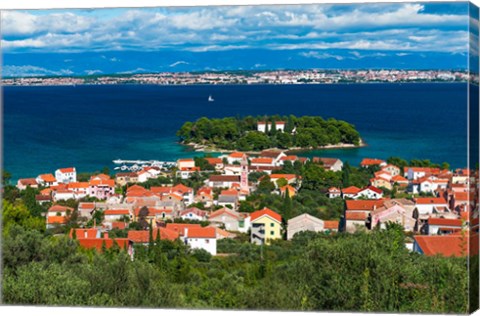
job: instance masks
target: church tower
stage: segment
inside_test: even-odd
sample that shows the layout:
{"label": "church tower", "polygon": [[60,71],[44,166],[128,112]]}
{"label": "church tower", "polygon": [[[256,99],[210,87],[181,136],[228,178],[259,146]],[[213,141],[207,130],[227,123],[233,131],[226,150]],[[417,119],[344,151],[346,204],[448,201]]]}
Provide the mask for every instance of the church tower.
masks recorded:
{"label": "church tower", "polygon": [[248,177],[248,163],[247,156],[245,153],[242,158],[241,165],[241,180],[240,187],[241,191],[248,192],[249,192]]}

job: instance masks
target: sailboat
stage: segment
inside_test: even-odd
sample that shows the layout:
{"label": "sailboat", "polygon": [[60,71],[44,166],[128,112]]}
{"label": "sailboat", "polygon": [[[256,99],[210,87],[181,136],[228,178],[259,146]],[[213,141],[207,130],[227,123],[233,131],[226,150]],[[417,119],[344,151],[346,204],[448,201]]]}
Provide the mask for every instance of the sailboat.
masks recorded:
{"label": "sailboat", "polygon": [[213,102],[214,100],[212,96],[210,95],[209,94],[208,100],[209,102]]}

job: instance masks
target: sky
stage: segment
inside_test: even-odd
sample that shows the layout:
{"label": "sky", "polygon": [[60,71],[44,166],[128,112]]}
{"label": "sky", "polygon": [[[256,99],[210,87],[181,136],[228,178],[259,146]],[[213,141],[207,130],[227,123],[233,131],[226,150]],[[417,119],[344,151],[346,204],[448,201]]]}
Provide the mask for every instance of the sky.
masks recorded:
{"label": "sky", "polygon": [[59,75],[79,75],[179,71],[300,69],[322,68],[333,69],[363,69],[367,68],[398,69],[465,69],[467,65],[469,34],[468,2],[464,2],[444,3],[396,3],[241,6],[93,9],[1,11],[3,69],[2,76]]}

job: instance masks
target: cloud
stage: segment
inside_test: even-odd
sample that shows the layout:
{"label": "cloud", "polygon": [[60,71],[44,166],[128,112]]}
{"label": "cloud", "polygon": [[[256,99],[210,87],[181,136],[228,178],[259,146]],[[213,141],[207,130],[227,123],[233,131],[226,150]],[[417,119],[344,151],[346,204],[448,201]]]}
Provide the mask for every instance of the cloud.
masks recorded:
{"label": "cloud", "polygon": [[[3,33],[2,45],[6,52],[55,52],[59,51],[70,52],[121,50],[139,50],[143,51],[176,50],[196,52],[267,48],[272,49],[318,49],[341,48],[356,50],[398,49],[403,46],[412,51],[460,52],[466,50],[468,15],[426,10],[424,4],[402,3],[377,4],[332,5],[321,4],[313,5],[237,6],[131,9],[117,10],[113,9],[95,10],[95,16],[83,10],[58,11],[3,11],[1,24]],[[110,61],[116,61],[113,56]]]}
{"label": "cloud", "polygon": [[344,59],[344,57],[339,55],[334,55],[327,53],[320,52],[314,51],[311,51],[307,52],[303,52],[298,54],[304,57],[319,59],[328,59],[333,58],[340,61]]}
{"label": "cloud", "polygon": [[20,66],[14,65],[5,65],[2,70],[2,75],[5,77],[20,77],[37,76],[56,75],[60,76],[61,75],[72,75],[73,73],[71,70],[67,69],[53,70],[40,67],[32,65],[24,65]]}
{"label": "cloud", "polygon": [[183,61],[178,61],[176,62],[175,62],[169,65],[169,67],[175,67],[179,65],[186,64],[184,65],[188,65],[190,63]]}
{"label": "cloud", "polygon": [[85,70],[85,72],[87,75],[91,75],[103,73],[103,71],[97,69],[95,70]]}

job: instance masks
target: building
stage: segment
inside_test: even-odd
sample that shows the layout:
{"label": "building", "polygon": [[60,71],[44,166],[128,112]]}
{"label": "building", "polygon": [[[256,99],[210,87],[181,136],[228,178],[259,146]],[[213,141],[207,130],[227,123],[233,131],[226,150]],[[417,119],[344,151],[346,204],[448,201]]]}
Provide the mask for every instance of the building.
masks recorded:
{"label": "building", "polygon": [[103,212],[105,221],[109,222],[120,221],[126,217],[130,219],[134,218],[128,209],[108,209]]}
{"label": "building", "polygon": [[36,180],[39,185],[48,186],[46,187],[57,185],[57,181],[53,174],[40,174],[36,179]]}
{"label": "building", "polygon": [[341,171],[343,167],[343,163],[340,159],[334,158],[327,158],[315,157],[311,160],[315,163],[319,163],[322,164],[325,170],[334,171],[334,172]]}
{"label": "building", "polygon": [[441,218],[430,217],[428,220],[428,235],[445,235],[453,233],[459,232],[466,227],[466,222],[461,219],[457,219]]}
{"label": "building", "polygon": [[432,175],[436,175],[440,173],[440,169],[436,168],[422,167],[404,167],[404,174],[407,179],[411,181],[412,180],[416,180],[423,177]]}
{"label": "building", "polygon": [[195,207],[194,207],[183,210],[179,213],[180,217],[185,220],[192,220],[203,221],[207,220],[208,211],[201,210]]}
{"label": "building", "polygon": [[288,219],[287,234],[287,240],[291,240],[296,233],[304,231],[322,232],[327,231],[338,231],[338,221],[324,221],[315,217],[305,213],[289,220]]}
{"label": "building", "polygon": [[24,190],[28,187],[34,188],[38,188],[38,184],[36,179],[34,178],[28,178],[24,179],[19,179],[17,182],[17,188],[20,190]]}
{"label": "building", "polygon": [[400,168],[396,166],[391,164],[387,164],[387,165],[381,168],[381,170],[387,172],[393,177],[399,175],[400,175]]}
{"label": "building", "polygon": [[[258,122],[257,123],[257,131],[265,133],[271,130],[273,124],[272,122],[260,121]],[[285,129],[285,124],[287,124],[283,121],[277,121],[279,122],[275,122],[275,130],[283,132]]]}
{"label": "building", "polygon": [[[173,241],[179,238],[179,233],[171,229],[161,227],[152,230],[152,234],[151,235],[154,243],[159,236],[161,240],[168,240]],[[135,231],[129,229],[127,238],[136,244],[141,244],[147,246],[150,241],[150,231],[146,230],[141,230]]]}
{"label": "building", "polygon": [[208,217],[208,221],[216,226],[222,226],[228,231],[242,231],[244,232],[248,230],[248,224],[250,223],[245,223],[244,219],[241,214],[225,207],[211,213]]}
{"label": "building", "polygon": [[241,176],[235,176],[215,175],[211,175],[207,181],[206,182],[207,186],[208,186],[212,188],[230,188],[235,184],[240,185],[241,183]]}
{"label": "building", "polygon": [[340,189],[335,187],[331,187],[330,189],[329,187],[328,194],[329,198],[334,198],[341,197],[341,193],[342,193]]}
{"label": "building", "polygon": [[280,239],[282,238],[282,217],[277,213],[265,207],[264,209],[254,212],[250,215],[251,231],[251,242],[260,245],[265,244],[267,245],[271,243],[271,240]]}
{"label": "building", "polygon": [[177,167],[180,171],[181,170],[185,168],[194,168],[195,166],[195,162],[193,158],[188,158],[186,159],[178,159],[177,162]]}
{"label": "building", "polygon": [[128,172],[124,173],[117,173],[115,177],[115,183],[120,186],[124,186],[130,183],[134,183],[138,182],[138,177],[137,173],[133,172]]}
{"label": "building", "polygon": [[362,198],[369,199],[381,199],[383,196],[383,191],[380,189],[376,187],[372,186],[369,186],[365,188],[360,190],[354,197],[354,199],[358,199]]}
{"label": "building", "polygon": [[104,200],[107,199],[113,195],[114,195],[115,183],[116,182],[112,179],[106,179],[98,178],[99,177],[92,179],[89,181],[88,193],[89,196],[94,197],[95,197],[100,200]]}
{"label": "building", "polygon": [[363,167],[378,166],[382,167],[387,165],[387,163],[383,160],[377,159],[365,158],[361,161],[360,166]]}
{"label": "building", "polygon": [[418,198],[414,199],[415,205],[418,210],[420,215],[429,215],[433,213],[440,213],[449,212],[448,205],[447,201],[444,198],[440,197],[429,197],[425,198]]}
{"label": "building", "polygon": [[57,169],[55,172],[55,178],[57,183],[66,183],[75,182],[77,181],[77,177],[76,170],[73,166],[69,168],[65,168]]}
{"label": "building", "polygon": [[201,227],[199,228],[185,228],[184,232],[184,236],[183,238],[186,245],[190,246],[191,249],[202,249],[208,252],[212,255],[217,255],[217,243],[216,245],[217,237],[216,227]]}
{"label": "building", "polygon": [[[465,257],[469,255],[469,247],[468,249],[469,239],[468,234],[463,235],[458,233],[456,234],[438,236],[414,236],[414,240],[413,251],[414,251],[427,256],[433,256],[440,255],[446,257]],[[474,234],[471,238],[470,243],[477,245],[477,247],[472,247],[471,255],[478,254],[478,239],[478,234]]]}
{"label": "building", "polygon": [[356,196],[361,190],[361,189],[355,186],[352,186],[345,188],[341,190],[342,194],[342,196],[344,199],[347,198],[354,199]]}
{"label": "building", "polygon": [[194,198],[194,202],[197,203],[203,203],[206,208],[207,206],[207,208],[212,206],[214,201],[213,198],[213,193],[212,188],[206,187],[200,187],[202,188],[198,189],[196,194]]}

